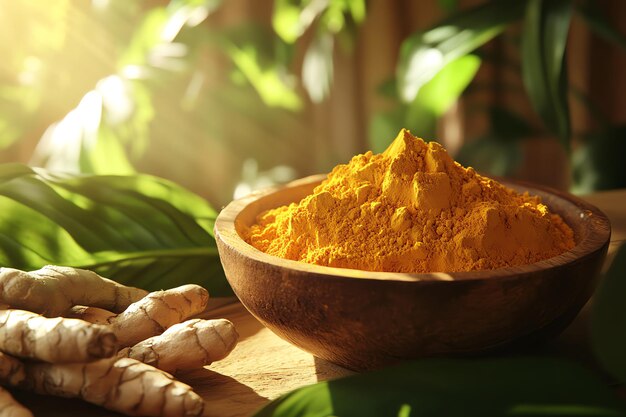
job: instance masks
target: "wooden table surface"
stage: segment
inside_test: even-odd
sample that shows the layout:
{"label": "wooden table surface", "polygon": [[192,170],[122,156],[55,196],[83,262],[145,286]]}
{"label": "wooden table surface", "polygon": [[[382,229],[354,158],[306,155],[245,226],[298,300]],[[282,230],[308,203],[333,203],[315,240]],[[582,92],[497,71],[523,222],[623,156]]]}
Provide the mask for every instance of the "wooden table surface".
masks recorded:
{"label": "wooden table surface", "polygon": [[[230,319],[235,325],[241,337],[236,348],[227,358],[208,367],[180,375],[180,379],[191,385],[206,401],[205,416],[218,417],[242,417],[249,416],[272,399],[293,389],[316,382],[351,374],[352,372],[304,352],[277,337],[251,316],[235,298],[212,300],[206,317],[222,317]],[[14,395],[37,416],[52,416],[111,417],[119,415],[85,403],[81,401],[40,396],[28,393],[14,391]],[[555,354],[580,360],[593,364],[587,341],[587,320],[589,309],[588,304],[568,329],[542,349],[541,353]],[[609,259],[619,244],[626,240],[626,190],[618,190],[587,195],[584,199],[599,207],[611,219],[612,231]]]}

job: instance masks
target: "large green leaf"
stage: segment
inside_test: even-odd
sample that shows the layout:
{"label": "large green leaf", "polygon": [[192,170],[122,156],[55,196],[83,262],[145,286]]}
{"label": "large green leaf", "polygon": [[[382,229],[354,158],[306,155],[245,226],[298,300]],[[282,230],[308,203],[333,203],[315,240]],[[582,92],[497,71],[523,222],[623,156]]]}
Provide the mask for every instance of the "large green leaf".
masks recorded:
{"label": "large green leaf", "polygon": [[437,116],[443,115],[458,98],[473,79],[481,64],[481,60],[475,55],[466,55],[449,63],[435,76],[421,88],[414,101],[420,103],[422,107],[427,108]]}
{"label": "large green leaf", "polygon": [[305,6],[304,1],[284,0],[276,0],[273,4],[273,10],[272,23],[274,31],[287,43],[294,43],[306,30],[323,9],[315,9],[311,11],[310,18],[306,19],[301,18],[302,10]]}
{"label": "large green leaf", "polygon": [[559,136],[564,146],[569,149],[570,131],[570,121],[567,97],[567,75],[565,61],[565,53],[572,9],[572,0],[530,0],[527,5],[522,42],[522,73],[524,84],[534,108],[541,117],[546,127]]}
{"label": "large green leaf", "polygon": [[255,417],[413,417],[528,416],[624,416],[626,411],[624,404],[598,379],[587,370],[574,364],[556,359],[519,358],[513,359],[466,360],[426,360],[408,363],[384,370],[316,384],[296,390],[275,400],[257,413]]}
{"label": "large green leaf", "polygon": [[0,265],[26,270],[37,269],[49,263],[90,269],[118,281],[151,290],[176,286],[185,283],[200,283],[216,296],[231,293],[221,268],[212,231],[216,213],[203,199],[168,181],[146,175],[126,176],[81,176],[57,175],[18,164],[6,164],[0,166]]}
{"label": "large green leaf", "polygon": [[[422,87],[413,102],[409,104],[399,103],[397,107],[389,111],[376,114],[371,120],[368,131],[370,147],[375,152],[382,152],[391,142],[395,136],[399,125],[408,129],[415,134],[427,140],[433,140],[436,136],[436,122],[446,112],[462,93],[474,77],[481,63],[481,59],[474,55],[466,55],[448,64],[426,84]],[[388,96],[396,96],[395,80],[388,80],[381,87],[381,93]]]}
{"label": "large green leaf", "polygon": [[412,102],[421,88],[449,63],[471,52],[502,32],[508,24],[522,17],[526,0],[510,2],[497,0],[488,2],[472,9],[464,11],[454,15],[427,31],[414,33],[402,43],[397,71],[399,97],[405,102]]}
{"label": "large green leaf", "polygon": [[466,55],[449,63],[443,68],[428,82],[422,86],[414,100],[409,106],[406,114],[404,126],[422,137],[432,140],[436,135],[436,122],[456,101],[474,77],[480,66],[482,60],[474,55]]}
{"label": "large green leaf", "polygon": [[623,300],[626,295],[626,245],[622,244],[619,249],[601,285],[595,298],[591,322],[592,345],[596,354],[604,368],[615,376],[622,384],[626,384],[626,305]]}

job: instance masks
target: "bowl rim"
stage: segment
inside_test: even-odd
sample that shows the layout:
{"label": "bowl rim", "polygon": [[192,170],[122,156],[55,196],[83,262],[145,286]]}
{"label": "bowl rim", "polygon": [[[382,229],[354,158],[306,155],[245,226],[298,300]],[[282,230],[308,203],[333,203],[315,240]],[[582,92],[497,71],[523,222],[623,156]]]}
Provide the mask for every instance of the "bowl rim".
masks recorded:
{"label": "bowl rim", "polygon": [[576,261],[598,250],[609,243],[611,232],[610,222],[607,216],[597,207],[571,194],[545,186],[528,182],[498,178],[497,181],[509,187],[523,188],[532,195],[539,191],[568,202],[580,208],[582,216],[592,217],[587,226],[588,232],[584,239],[571,249],[559,255],[530,264],[485,270],[454,272],[409,273],[372,271],[325,266],[287,259],[265,253],[245,241],[236,230],[236,218],[247,206],[265,197],[294,187],[319,183],[326,178],[327,174],[317,174],[298,179],[285,184],[266,188],[252,193],[242,198],[234,200],[221,210],[216,219],[214,228],[215,238],[246,257],[256,261],[304,273],[313,273],[319,277],[336,278],[354,278],[377,281],[429,282],[436,281],[469,281],[511,277],[556,268]]}

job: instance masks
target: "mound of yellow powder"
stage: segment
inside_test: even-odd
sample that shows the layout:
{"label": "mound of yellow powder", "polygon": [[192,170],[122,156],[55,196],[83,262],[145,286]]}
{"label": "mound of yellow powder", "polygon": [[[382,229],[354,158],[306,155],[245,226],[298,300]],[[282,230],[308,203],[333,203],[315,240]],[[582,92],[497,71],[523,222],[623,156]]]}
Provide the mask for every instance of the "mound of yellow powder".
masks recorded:
{"label": "mound of yellow powder", "polygon": [[270,210],[259,215],[256,224],[243,233],[247,242],[264,252],[284,258],[328,266],[366,270],[415,273],[469,271],[527,264],[558,255],[574,246],[573,232],[558,215],[551,213],[538,197],[520,194],[453,161],[442,146],[435,142],[426,143],[403,129],[387,150],[380,154],[367,153],[353,157],[349,163],[335,167],[325,180],[300,202]]}

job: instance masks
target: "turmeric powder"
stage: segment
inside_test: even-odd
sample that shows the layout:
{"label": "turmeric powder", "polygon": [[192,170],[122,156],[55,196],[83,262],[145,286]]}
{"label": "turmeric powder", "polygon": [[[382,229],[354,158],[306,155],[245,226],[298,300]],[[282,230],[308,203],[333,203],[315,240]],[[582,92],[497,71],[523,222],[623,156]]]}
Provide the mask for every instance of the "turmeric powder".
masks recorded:
{"label": "turmeric powder", "polygon": [[374,154],[370,151],[353,157],[348,164],[336,166],[324,181],[299,202],[265,211],[256,218],[257,223],[243,231],[244,239],[262,252],[288,259],[326,266],[366,270],[410,273],[453,272],[491,269],[532,263],[561,254],[574,246],[573,232],[559,215],[551,213],[538,197],[518,193],[489,178],[480,175],[471,167],[465,168],[453,160],[442,146],[435,142],[426,143],[403,129],[391,145],[382,154]]}

